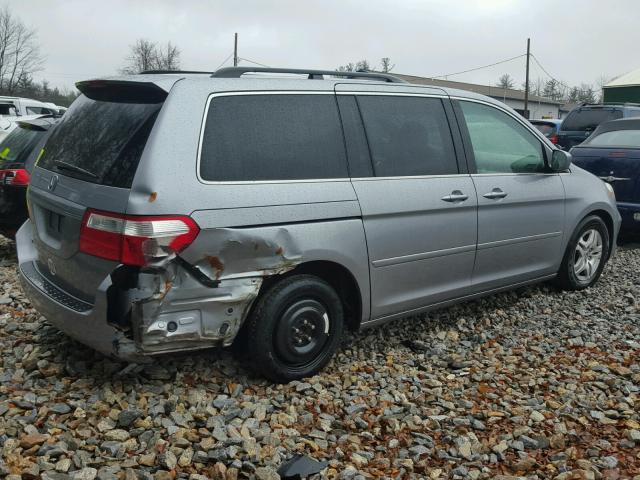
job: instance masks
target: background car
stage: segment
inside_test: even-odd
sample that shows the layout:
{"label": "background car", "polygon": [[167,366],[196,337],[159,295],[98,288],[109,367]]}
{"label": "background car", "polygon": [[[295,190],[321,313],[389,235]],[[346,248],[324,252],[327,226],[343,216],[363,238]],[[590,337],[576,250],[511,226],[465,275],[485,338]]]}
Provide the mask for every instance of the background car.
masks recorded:
{"label": "background car", "polygon": [[4,117],[0,116],[0,143],[17,127],[17,122],[22,121],[27,121],[42,118],[50,115],[35,114],[37,115],[28,115],[17,117]]}
{"label": "background car", "polygon": [[563,149],[568,150],[581,143],[589,137],[600,124],[607,121],[630,117],[636,117],[640,116],[640,104],[584,104],[571,111],[562,123],[558,135],[558,145]]}
{"label": "background car", "polygon": [[573,163],[590,172],[612,185],[616,195],[617,205],[622,217],[622,228],[628,233],[633,230],[640,231],[640,118],[630,118],[610,121],[601,124],[585,142],[572,148]]}
{"label": "background car", "polygon": [[562,121],[558,119],[536,119],[530,121],[538,130],[554,144],[558,144],[558,134]]}
{"label": "background car", "polygon": [[18,121],[15,128],[0,145],[0,233],[9,237],[13,237],[15,232],[28,216],[26,204],[26,191],[30,178],[30,173],[45,142],[51,127],[58,121],[50,116],[36,119]]}

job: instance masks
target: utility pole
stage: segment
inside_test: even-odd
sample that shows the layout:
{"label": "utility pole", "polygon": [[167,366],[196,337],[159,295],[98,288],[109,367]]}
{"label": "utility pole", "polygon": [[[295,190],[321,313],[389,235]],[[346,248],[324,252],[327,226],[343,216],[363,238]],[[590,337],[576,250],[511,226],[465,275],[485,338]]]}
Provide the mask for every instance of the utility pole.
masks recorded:
{"label": "utility pole", "polygon": [[238,45],[238,35],[236,32],[234,35],[234,59],[233,63],[234,67],[237,67],[238,65],[238,51],[237,53]]}
{"label": "utility pole", "polygon": [[525,118],[529,118],[528,106],[529,100],[529,73],[530,51],[530,38],[528,38],[527,41],[526,65],[525,93],[524,100],[524,108]]}

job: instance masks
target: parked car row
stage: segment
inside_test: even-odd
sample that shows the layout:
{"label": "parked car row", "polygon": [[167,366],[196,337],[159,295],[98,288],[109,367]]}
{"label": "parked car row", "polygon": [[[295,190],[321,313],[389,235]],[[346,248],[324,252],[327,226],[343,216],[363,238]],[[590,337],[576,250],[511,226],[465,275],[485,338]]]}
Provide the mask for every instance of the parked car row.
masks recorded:
{"label": "parked car row", "polygon": [[571,152],[573,156],[573,163],[592,173],[612,185],[616,195],[618,208],[622,217],[622,231],[626,234],[640,233],[640,168],[638,167],[640,159],[640,104],[603,104],[601,105],[582,105],[572,110],[564,120],[550,119],[531,120],[530,122],[553,143],[559,147]]}

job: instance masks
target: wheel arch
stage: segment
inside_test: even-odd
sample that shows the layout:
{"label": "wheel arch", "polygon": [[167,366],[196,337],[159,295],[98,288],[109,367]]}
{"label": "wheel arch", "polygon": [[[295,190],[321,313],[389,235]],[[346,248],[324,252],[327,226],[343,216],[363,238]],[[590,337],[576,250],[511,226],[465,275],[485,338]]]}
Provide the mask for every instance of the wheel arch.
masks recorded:
{"label": "wheel arch", "polygon": [[357,281],[352,272],[342,264],[333,261],[323,260],[311,260],[300,264],[290,271],[285,274],[266,277],[261,288],[259,295],[283,279],[298,274],[307,274],[314,275],[325,281],[336,291],[342,302],[345,313],[345,326],[350,330],[354,331],[359,328],[362,320],[363,310],[363,296]]}

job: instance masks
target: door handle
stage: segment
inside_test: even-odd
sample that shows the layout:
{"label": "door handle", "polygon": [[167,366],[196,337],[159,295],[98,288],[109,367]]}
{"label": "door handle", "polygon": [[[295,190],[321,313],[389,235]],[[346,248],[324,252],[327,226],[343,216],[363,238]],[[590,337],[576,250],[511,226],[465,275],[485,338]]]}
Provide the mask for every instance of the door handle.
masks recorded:
{"label": "door handle", "polygon": [[482,196],[488,199],[498,199],[505,198],[508,194],[499,188],[495,188],[490,192],[485,194]]}
{"label": "door handle", "polygon": [[441,198],[441,200],[454,203],[457,202],[462,202],[468,199],[468,195],[464,194],[459,190],[453,190],[450,195],[447,195]]}

